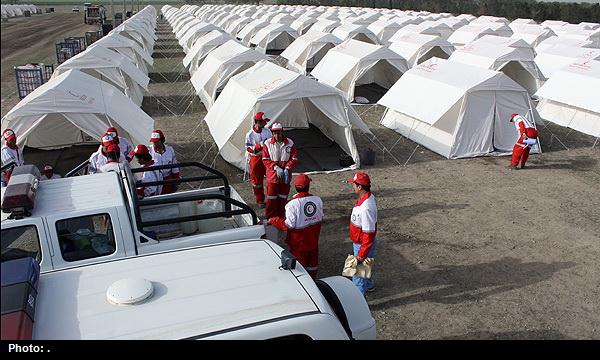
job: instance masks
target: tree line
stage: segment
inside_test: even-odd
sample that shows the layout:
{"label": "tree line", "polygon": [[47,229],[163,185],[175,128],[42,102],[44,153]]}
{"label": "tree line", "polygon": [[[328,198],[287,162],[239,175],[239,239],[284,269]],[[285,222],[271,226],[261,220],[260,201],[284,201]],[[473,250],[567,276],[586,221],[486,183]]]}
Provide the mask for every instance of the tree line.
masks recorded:
{"label": "tree line", "polygon": [[277,0],[278,4],[300,5],[345,6],[383,8],[404,10],[427,11],[434,13],[471,14],[475,16],[485,15],[503,17],[512,20],[519,18],[529,18],[540,22],[546,20],[563,20],[571,23],[588,22],[600,22],[600,3],[576,3],[554,2],[541,2],[533,0],[317,0]]}

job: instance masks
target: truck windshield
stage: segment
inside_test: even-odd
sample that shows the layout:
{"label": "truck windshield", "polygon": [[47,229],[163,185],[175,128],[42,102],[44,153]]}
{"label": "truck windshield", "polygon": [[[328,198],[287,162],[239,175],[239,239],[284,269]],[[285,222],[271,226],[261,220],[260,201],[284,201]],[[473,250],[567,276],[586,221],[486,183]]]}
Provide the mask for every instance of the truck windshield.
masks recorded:
{"label": "truck windshield", "polygon": [[36,226],[32,225],[3,229],[1,231],[1,262],[7,261],[20,258],[29,257],[35,258],[38,262],[41,261],[41,255],[39,238]]}

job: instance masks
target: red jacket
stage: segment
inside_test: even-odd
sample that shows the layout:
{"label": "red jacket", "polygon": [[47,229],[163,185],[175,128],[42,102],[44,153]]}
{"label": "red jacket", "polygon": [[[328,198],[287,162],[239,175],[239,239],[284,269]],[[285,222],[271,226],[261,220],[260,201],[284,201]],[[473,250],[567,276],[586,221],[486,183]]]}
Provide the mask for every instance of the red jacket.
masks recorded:
{"label": "red jacket", "polygon": [[286,137],[283,142],[276,142],[273,137],[264,142],[262,159],[266,169],[267,183],[284,183],[284,178],[278,179],[277,177],[277,173],[274,167],[278,166],[288,171],[288,179],[291,179],[291,171],[297,163],[297,150],[292,140]]}

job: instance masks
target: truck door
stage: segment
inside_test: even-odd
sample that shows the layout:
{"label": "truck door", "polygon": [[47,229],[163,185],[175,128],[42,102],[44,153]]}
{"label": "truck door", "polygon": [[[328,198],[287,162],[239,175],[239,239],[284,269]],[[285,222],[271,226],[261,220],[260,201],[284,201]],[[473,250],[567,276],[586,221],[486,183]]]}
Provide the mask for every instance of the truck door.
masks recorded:
{"label": "truck door", "polygon": [[50,239],[54,245],[53,264],[55,269],[84,265],[124,257],[125,252],[119,219],[115,208],[99,209],[76,212],[65,215],[47,217]]}
{"label": "truck door", "polygon": [[42,221],[40,218],[26,218],[14,223],[3,223],[1,231],[1,260],[2,262],[14,259],[26,257],[31,257],[37,259],[40,264],[41,271],[50,271],[53,267],[51,253],[48,247],[47,234]]}

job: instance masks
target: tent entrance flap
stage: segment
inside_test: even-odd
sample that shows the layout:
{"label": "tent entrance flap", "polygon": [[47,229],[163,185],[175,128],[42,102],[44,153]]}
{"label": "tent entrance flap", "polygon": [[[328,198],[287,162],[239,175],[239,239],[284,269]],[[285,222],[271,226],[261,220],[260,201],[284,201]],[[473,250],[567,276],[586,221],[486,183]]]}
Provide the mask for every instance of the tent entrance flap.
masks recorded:
{"label": "tent entrance flap", "polygon": [[298,165],[293,169],[294,173],[298,173],[316,171],[330,171],[339,170],[349,167],[340,165],[340,159],[345,153],[336,142],[328,138],[315,126],[310,124],[308,129],[294,129],[286,131],[286,135],[290,137],[296,145],[298,152]]}
{"label": "tent entrance flap", "polygon": [[360,96],[365,98],[369,100],[369,103],[375,104],[378,100],[382,98],[388,90],[385,88],[375,83],[369,83],[371,84],[360,85],[355,87],[355,91],[354,94],[355,98]]}

